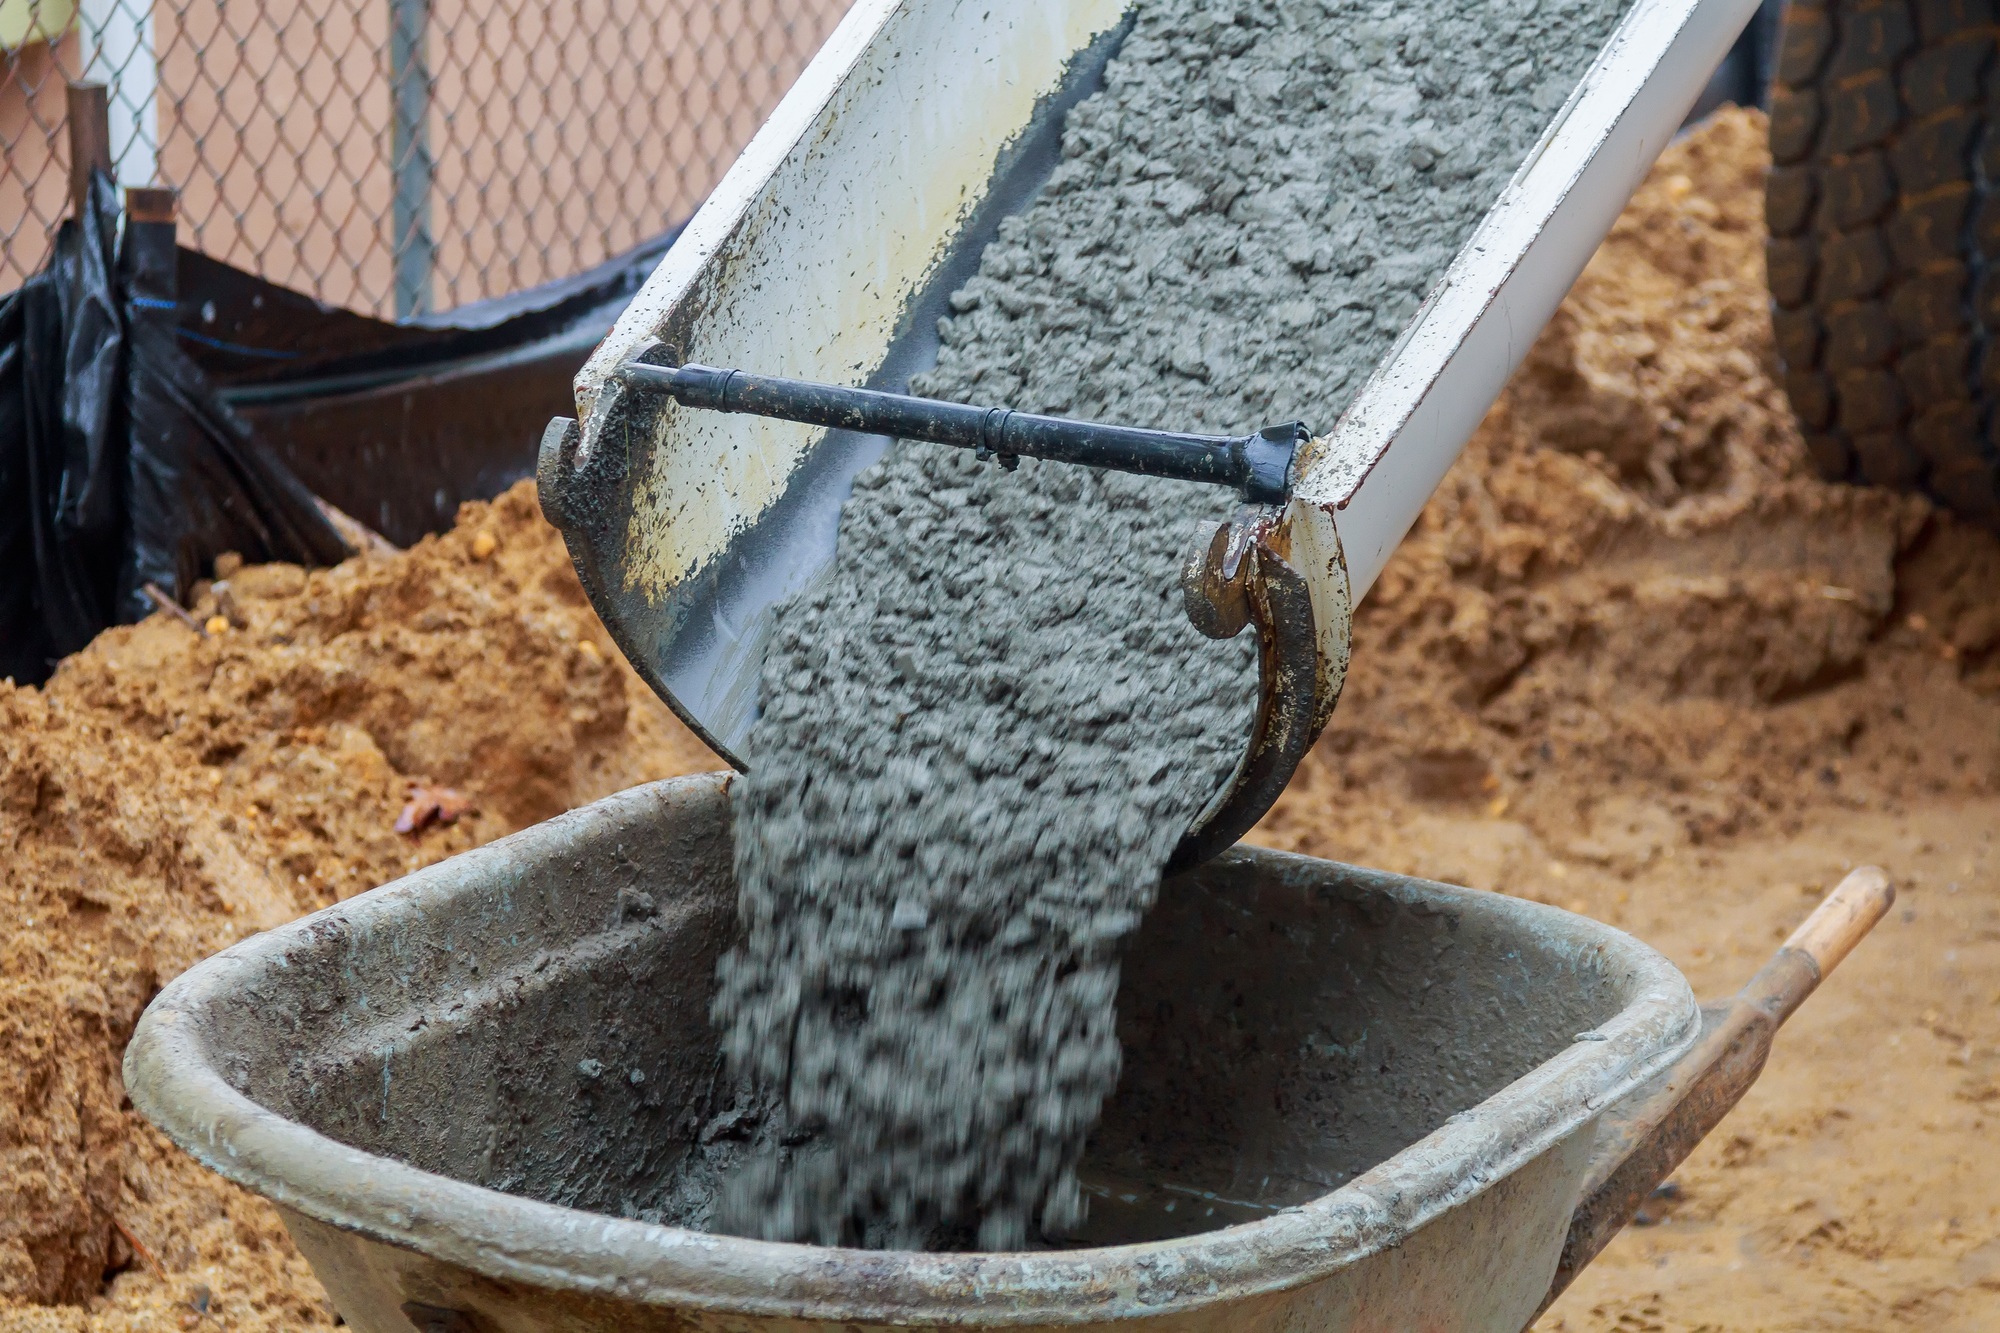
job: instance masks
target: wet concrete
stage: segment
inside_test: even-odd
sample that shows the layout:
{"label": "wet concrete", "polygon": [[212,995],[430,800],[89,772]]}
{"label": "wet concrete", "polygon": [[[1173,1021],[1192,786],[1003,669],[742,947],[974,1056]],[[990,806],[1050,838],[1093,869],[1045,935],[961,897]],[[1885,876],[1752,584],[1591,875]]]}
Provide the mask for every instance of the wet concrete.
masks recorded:
{"label": "wet concrete", "polygon": [[[1076,1227],[1083,1207],[1074,1169],[1121,1068],[1114,1013],[1121,949],[1151,905],[1166,857],[1241,756],[1257,692],[1252,643],[1206,641],[1184,621],[1175,580],[1177,557],[1199,519],[1228,513],[1232,497],[1212,489],[1026,462],[1009,474],[954,449],[902,444],[856,482],[832,570],[788,611],[767,661],[754,767],[737,788],[735,862],[745,940],[721,961],[715,1010],[730,1068],[784,1107],[778,1121],[733,1170],[717,1225],[738,1234],[886,1247],[1017,1247]],[[1061,162],[1033,205],[1005,223],[942,327],[938,364],[916,387],[935,396],[1155,426],[1233,431],[1295,417],[1328,428],[1560,105],[1616,21],[1611,0],[1390,5],[1353,0],[1161,1],[1144,5],[1100,92],[1069,113]]]}

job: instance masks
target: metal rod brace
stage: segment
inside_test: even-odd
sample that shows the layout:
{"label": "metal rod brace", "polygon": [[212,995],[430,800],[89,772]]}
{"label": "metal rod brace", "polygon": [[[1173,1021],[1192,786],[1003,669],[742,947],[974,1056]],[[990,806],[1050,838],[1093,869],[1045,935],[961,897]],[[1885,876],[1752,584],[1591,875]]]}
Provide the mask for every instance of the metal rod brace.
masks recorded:
{"label": "metal rod brace", "polygon": [[1289,498],[1295,455],[1309,436],[1302,422],[1277,425],[1240,437],[1179,433],[1089,422],[877,391],[842,387],[692,364],[673,367],[628,361],[617,376],[632,386],[664,392],[686,407],[761,416],[826,427],[971,448],[1011,469],[1020,456],[1233,487],[1251,504],[1282,504]]}

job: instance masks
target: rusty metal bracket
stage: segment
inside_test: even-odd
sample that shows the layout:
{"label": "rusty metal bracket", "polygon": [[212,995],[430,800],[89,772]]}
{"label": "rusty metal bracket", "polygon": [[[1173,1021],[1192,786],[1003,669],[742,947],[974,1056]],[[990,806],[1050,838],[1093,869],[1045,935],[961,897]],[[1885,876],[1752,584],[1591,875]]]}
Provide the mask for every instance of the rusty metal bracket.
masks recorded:
{"label": "rusty metal bracket", "polygon": [[1199,815],[1169,861],[1168,874],[1201,863],[1236,843],[1271,808],[1316,738],[1320,716],[1318,647],[1314,614],[1307,582],[1286,559],[1281,511],[1274,507],[1245,506],[1229,525],[1203,525],[1182,571],[1183,594],[1190,620],[1209,638],[1229,638],[1254,623],[1259,637],[1260,702],[1246,754],[1225,790]]}

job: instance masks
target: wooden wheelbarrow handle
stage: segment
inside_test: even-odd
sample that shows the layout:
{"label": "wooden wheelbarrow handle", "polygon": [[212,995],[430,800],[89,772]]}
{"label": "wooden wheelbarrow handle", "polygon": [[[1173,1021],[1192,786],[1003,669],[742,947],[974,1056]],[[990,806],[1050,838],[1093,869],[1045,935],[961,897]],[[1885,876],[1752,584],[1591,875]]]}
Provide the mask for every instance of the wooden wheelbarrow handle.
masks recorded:
{"label": "wooden wheelbarrow handle", "polygon": [[1704,1006],[1701,1036],[1680,1060],[1603,1115],[1592,1159],[1553,1282],[1537,1316],[1551,1304],[1750,1088],[1761,1072],[1777,1030],[1887,912],[1896,895],[1882,869],[1867,865],[1850,872],[1739,993],[1719,1006]]}

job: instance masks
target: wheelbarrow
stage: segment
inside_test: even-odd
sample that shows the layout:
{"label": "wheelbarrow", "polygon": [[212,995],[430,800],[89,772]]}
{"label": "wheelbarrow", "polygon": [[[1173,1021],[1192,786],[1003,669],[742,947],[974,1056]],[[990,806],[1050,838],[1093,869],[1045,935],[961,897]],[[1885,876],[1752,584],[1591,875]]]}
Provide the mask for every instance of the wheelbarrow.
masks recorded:
{"label": "wheelbarrow", "polygon": [[1236,485],[1249,503],[1226,534],[1191,530],[1185,584],[1191,616],[1212,635],[1253,625],[1261,641],[1261,701],[1237,770],[1186,830],[1175,864],[1189,866],[1231,845],[1268,810],[1327,720],[1346,674],[1352,612],[1755,9],[1758,0],[1637,0],[1387,356],[1324,435],[1250,432],[1237,438],[1173,436],[1170,423],[1081,423],[930,403],[901,392],[936,359],[938,320],[1006,216],[1023,209],[1057,165],[1064,113],[1096,88],[1130,21],[1133,0],[860,0],[706,202],[577,379],[578,420],[558,418],[545,433],[537,472],[542,510],[563,533],[587,593],[616,642],[644,678],[721,757],[746,770],[767,642],[779,609],[828,567],[851,481],[897,437],[963,445],[1006,459],[1021,453]]}
{"label": "wheelbarrow", "polygon": [[757,1103],[725,1082],[707,1008],[718,956],[737,936],[725,774],[635,788],[237,945],[175,979],[147,1009],[125,1054],[125,1084],[137,1108],[203,1164],[272,1200],[348,1324],[363,1333],[540,1333],[551,1330],[789,1333],[905,1327],[1036,1330],[1471,1330],[1518,1333],[1624,1223],[1755,1079],[1777,1028],[1886,909],[1894,895],[1878,870],[1852,873],[1740,994],[1704,1011],[1668,961],[1612,927],[1533,902],[1266,850],[1238,848],[1168,881],[1128,952],[1119,1009],[1126,1072],[1083,1161],[1091,1220],[1060,1247],[1017,1253],[887,1253],[746,1240],[702,1231],[707,1185],[764,1132]]}

